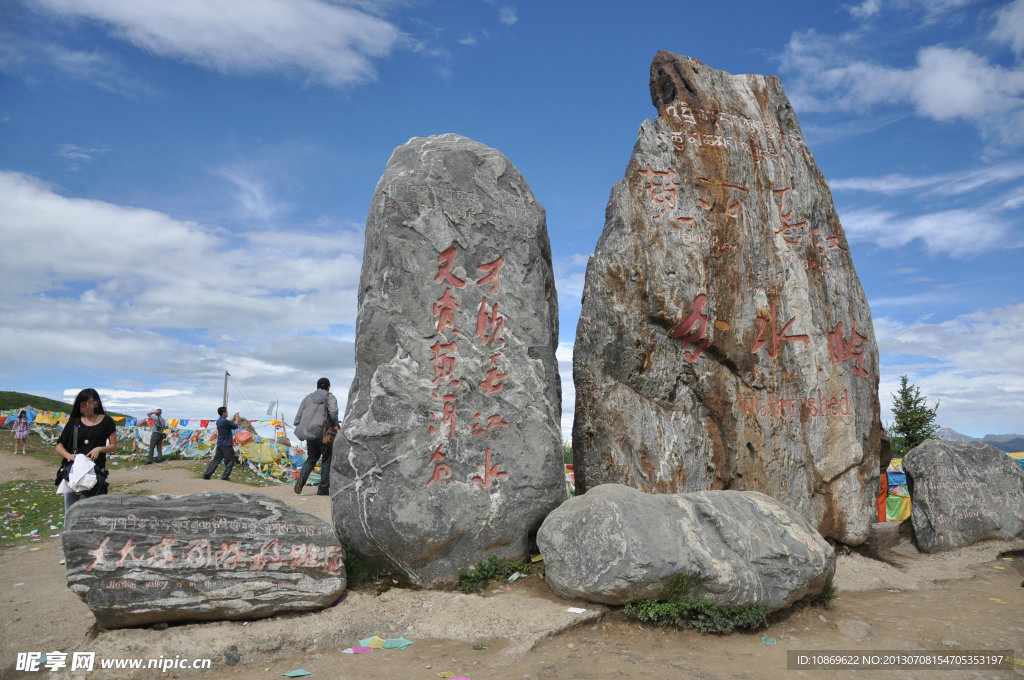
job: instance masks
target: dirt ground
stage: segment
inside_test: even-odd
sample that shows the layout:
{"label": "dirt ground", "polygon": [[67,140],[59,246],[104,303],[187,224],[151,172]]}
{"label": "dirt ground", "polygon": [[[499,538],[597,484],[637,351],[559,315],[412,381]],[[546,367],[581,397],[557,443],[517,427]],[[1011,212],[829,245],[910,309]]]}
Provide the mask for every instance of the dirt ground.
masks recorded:
{"label": "dirt ground", "polygon": [[[761,679],[832,678],[1024,678],[1024,660],[995,669],[922,670],[903,666],[890,670],[804,670],[787,668],[787,652],[850,650],[879,654],[898,650],[1001,653],[1007,649],[1016,660],[1024,659],[1024,542],[991,542],[933,556],[918,553],[899,524],[877,524],[865,549],[838,555],[836,581],[839,593],[831,608],[799,607],[774,616],[767,628],[751,633],[715,636],[647,628],[625,618],[621,609],[559,599],[535,575],[490,588],[484,596],[396,588],[350,592],[344,602],[323,612],[248,622],[224,622],[113,631],[98,630],[87,607],[66,588],[59,538],[0,549],[0,678],[65,677],[88,678],[277,678],[302,668],[314,678],[369,679],[464,677],[473,679],[627,678]],[[260,489],[215,479],[204,481],[178,461],[115,471],[110,478],[114,493],[145,490],[179,494],[216,490],[265,493],[330,522],[329,499],[308,493],[297,497],[287,485]],[[73,673],[14,670],[18,652],[96,652],[96,658],[132,658],[174,660],[211,659],[212,668],[127,671],[103,670]],[[56,466],[0,450],[0,480],[50,479]],[[387,638],[402,636],[415,642],[409,647],[357,655],[341,651],[374,634]]]}

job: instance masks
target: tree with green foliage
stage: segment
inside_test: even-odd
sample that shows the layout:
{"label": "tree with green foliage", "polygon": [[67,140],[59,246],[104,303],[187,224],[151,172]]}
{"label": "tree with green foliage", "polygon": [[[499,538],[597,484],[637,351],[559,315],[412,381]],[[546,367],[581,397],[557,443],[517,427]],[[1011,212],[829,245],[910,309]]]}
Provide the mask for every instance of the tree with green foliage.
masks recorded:
{"label": "tree with green foliage", "polygon": [[929,408],[925,397],[920,394],[920,389],[910,381],[906,375],[901,375],[898,393],[892,395],[893,401],[892,411],[895,421],[893,425],[887,427],[891,440],[894,457],[901,458],[912,449],[927,439],[933,437],[938,429],[936,414],[939,404],[938,400],[933,407]]}

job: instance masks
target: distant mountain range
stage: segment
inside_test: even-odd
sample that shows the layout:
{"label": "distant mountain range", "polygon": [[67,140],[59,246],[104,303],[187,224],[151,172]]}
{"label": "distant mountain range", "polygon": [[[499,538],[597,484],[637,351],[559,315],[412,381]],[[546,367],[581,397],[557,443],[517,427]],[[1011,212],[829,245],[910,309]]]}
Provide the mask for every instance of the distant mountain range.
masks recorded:
{"label": "distant mountain range", "polygon": [[980,439],[968,436],[960,433],[950,428],[940,428],[936,434],[937,438],[950,441],[963,442],[980,442],[990,444],[1006,452],[1024,452],[1024,435],[1018,434],[993,435],[989,434]]}

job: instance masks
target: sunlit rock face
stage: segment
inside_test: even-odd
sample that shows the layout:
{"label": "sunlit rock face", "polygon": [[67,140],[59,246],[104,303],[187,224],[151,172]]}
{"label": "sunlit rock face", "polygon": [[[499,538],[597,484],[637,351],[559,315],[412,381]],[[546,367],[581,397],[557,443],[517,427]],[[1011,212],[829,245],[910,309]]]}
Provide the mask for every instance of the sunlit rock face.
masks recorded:
{"label": "sunlit rock face", "polygon": [[659,51],[651,66],[650,89],[658,117],[642,124],[624,177],[611,191],[604,230],[588,266],[574,353],[576,401],[573,445],[579,491],[607,482],[663,493],[712,489],[756,490],[780,500],[804,515],[822,534],[854,545],[863,541],[875,516],[881,430],[878,397],[878,355],[869,308],[827,185],[803,139],[793,110],[777,77],[731,75],[684,56]]}
{"label": "sunlit rock face", "polygon": [[517,169],[500,152],[461,136],[450,134],[412,140],[395,151],[374,194],[367,222],[356,335],[356,374],[351,386],[342,431],[335,444],[331,480],[333,517],[338,537],[348,550],[417,585],[454,584],[459,569],[492,555],[517,560],[527,557],[529,534],[564,497],[560,431],[560,384],[557,365],[557,303],[544,210]]}

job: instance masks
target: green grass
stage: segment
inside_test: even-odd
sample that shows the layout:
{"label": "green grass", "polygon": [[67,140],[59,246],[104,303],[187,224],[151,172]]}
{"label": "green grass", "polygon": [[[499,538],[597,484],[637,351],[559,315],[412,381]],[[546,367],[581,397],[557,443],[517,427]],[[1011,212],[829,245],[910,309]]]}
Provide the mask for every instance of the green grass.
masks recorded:
{"label": "green grass", "polygon": [[345,562],[347,586],[348,589],[356,589],[379,580],[390,576],[390,572],[386,569],[373,566],[366,563],[357,556],[353,554],[349,554],[346,558]]}
{"label": "green grass", "polygon": [[[73,403],[67,403],[35,395],[11,391],[0,391],[0,410],[20,409],[28,406],[45,411],[71,413]],[[126,414],[106,410],[106,413],[112,416],[121,416]]]}
{"label": "green grass", "polygon": [[483,592],[488,584],[495,581],[504,581],[517,572],[525,575],[531,573],[532,566],[530,564],[515,562],[492,555],[488,561],[479,561],[474,565],[458,570],[458,588],[464,592]]}
{"label": "green grass", "polygon": [[709,598],[697,596],[702,580],[699,576],[680,574],[663,590],[660,598],[643,600],[625,605],[625,614],[629,617],[664,628],[672,627],[678,630],[687,626],[705,633],[727,634],[739,629],[755,630],[766,625],[769,612],[768,608],[760,605],[730,606],[720,606]]}
{"label": "green grass", "polygon": [[838,594],[838,589],[834,584],[832,579],[830,578],[824,587],[821,593],[816,596],[812,599],[812,602],[827,609],[831,608],[831,604]]}
{"label": "green grass", "polygon": [[0,484],[0,510],[4,514],[0,526],[0,538],[5,546],[59,537],[63,529],[63,519],[64,513],[63,496],[57,494],[52,479],[47,480],[21,480]]}

